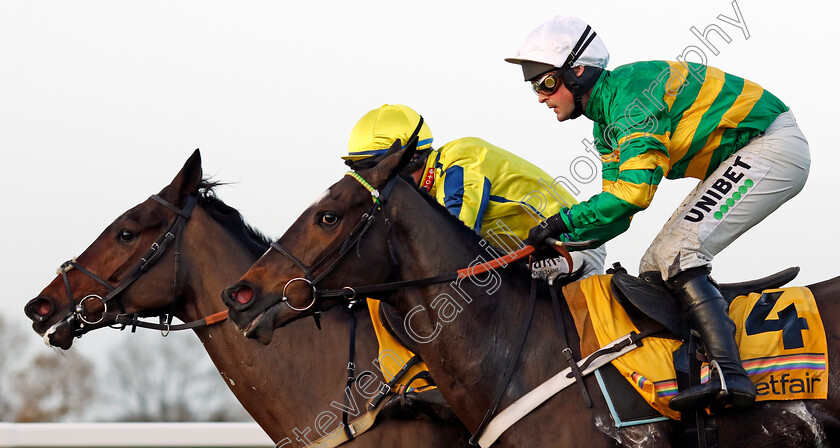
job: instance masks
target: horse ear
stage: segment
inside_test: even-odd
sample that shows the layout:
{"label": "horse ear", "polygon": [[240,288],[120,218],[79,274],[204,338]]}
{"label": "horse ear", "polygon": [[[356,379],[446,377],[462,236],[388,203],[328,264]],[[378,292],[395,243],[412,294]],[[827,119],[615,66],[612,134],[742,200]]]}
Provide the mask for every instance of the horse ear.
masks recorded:
{"label": "horse ear", "polygon": [[183,167],[170,184],[159,193],[159,196],[176,205],[182,205],[185,197],[193,193],[197,190],[202,177],[201,157],[199,149],[196,149],[190,157],[188,158]]}
{"label": "horse ear", "polygon": [[369,173],[364,176],[371,184],[377,188],[381,188],[387,181],[399,174],[412,159],[416,151],[417,140],[416,137],[411,139],[405,149],[401,149],[401,141],[397,139],[377,164],[370,169]]}

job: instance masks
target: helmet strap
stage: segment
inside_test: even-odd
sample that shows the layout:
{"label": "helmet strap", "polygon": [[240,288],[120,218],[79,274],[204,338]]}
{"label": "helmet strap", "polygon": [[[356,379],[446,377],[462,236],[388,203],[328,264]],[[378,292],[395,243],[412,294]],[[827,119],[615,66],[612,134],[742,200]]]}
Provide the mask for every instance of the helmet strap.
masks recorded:
{"label": "helmet strap", "polygon": [[597,33],[592,30],[591,26],[587,25],[584,31],[561,67],[562,72],[561,74],[564,84],[573,96],[575,104],[575,108],[570,116],[572,120],[582,115],[584,111],[582,103],[582,97],[594,84],[600,74],[602,69],[599,67],[586,66],[583,77],[578,77],[574,70],[575,63],[580,56],[594,39]]}
{"label": "helmet strap", "polygon": [[570,52],[565,62],[560,67],[569,69],[573,68],[575,63],[580,55],[581,55],[598,34],[596,32],[592,31],[591,26],[588,25],[577,42]]}
{"label": "helmet strap", "polygon": [[408,163],[402,171],[401,174],[409,176],[419,169],[423,168],[432,149],[427,147],[426,149],[418,151],[412,161]]}
{"label": "helmet strap", "polygon": [[564,69],[561,75],[564,84],[573,96],[575,105],[574,109],[570,116],[571,119],[575,119],[582,115],[583,111],[582,100],[582,94],[578,76],[575,73],[574,69]]}
{"label": "helmet strap", "polygon": [[565,69],[561,74],[563,83],[573,96],[575,104],[575,108],[570,116],[571,120],[577,118],[585,112],[582,103],[582,97],[592,88],[599,78],[603,70],[599,67],[585,66],[583,74],[579,76],[575,73],[574,69]]}

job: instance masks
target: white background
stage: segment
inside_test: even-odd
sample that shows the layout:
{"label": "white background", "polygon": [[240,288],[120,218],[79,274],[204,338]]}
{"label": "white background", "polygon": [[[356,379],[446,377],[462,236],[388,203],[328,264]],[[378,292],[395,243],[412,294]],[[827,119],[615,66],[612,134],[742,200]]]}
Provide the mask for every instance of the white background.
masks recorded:
{"label": "white background", "polygon": [[[799,195],[717,257],[713,274],[720,281],[742,281],[798,264],[803,270],[795,284],[805,285],[838,275],[836,167],[840,159],[835,139],[837,94],[837,2],[825,1],[797,2],[738,0],[749,35],[717,19],[720,14],[736,18],[731,1],[571,1],[443,1],[407,2],[366,0],[302,2],[130,1],[0,1],[0,150],[2,230],[0,234],[0,311],[7,320],[28,324],[21,308],[54,278],[57,265],[82,252],[113,219],[167,184],[195,148],[201,148],[205,175],[237,184],[219,189],[219,196],[242,212],[248,222],[273,237],[279,236],[302,210],[346,170],[338,156],[345,152],[349,132],[360,115],[384,103],[406,103],[422,114],[434,133],[436,148],[457,137],[478,136],[520,155],[556,176],[569,174],[570,160],[585,154],[580,140],[591,137],[591,122],[583,118],[560,125],[523,82],[519,67],[505,63],[536,25],[558,14],[579,15],[596,29],[611,52],[610,68],[637,60],[674,59],[691,44],[705,49],[709,64],[754,81],[773,92],[791,107],[811,145],[813,163],[808,183]],[[608,264],[619,260],[633,273],[648,243],[696,181],[664,181],[650,209],[637,215],[630,230],[608,244]],[[731,38],[711,37],[720,54],[714,57],[690,32],[692,25],[701,31],[714,22]],[[95,355],[114,333],[102,329],[74,345],[84,355]],[[598,192],[601,178],[581,186],[581,201]]]}

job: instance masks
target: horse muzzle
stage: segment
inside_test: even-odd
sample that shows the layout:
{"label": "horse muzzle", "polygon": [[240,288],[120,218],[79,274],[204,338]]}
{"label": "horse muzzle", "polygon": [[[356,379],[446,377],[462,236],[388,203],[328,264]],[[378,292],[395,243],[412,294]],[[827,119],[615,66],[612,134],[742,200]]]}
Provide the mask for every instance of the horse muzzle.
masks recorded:
{"label": "horse muzzle", "polygon": [[253,320],[259,317],[266,308],[257,306],[261,301],[254,299],[261,295],[258,288],[245,281],[240,281],[230,286],[223,291],[221,295],[223,301],[229,310],[229,318],[235,324],[238,329],[242,330],[250,325]]}
{"label": "horse muzzle", "polygon": [[38,324],[33,324],[33,328],[42,335],[44,343],[49,347],[57,347],[63,350],[67,350],[71,347],[76,334],[75,334],[78,327],[75,322],[76,318],[74,314],[69,314],[42,332],[34,327]]}
{"label": "horse muzzle", "polygon": [[27,317],[35,323],[45,323],[55,313],[55,304],[50,298],[44,297],[36,297],[28,302],[24,307],[24,311]]}

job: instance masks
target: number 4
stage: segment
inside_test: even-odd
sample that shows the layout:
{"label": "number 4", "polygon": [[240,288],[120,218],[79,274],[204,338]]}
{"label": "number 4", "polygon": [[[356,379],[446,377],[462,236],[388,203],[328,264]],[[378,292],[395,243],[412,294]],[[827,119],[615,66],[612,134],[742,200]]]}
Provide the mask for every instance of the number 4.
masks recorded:
{"label": "number 4", "polygon": [[801,331],[809,329],[806,318],[799,317],[795,304],[792,303],[778,312],[778,319],[768,320],[767,318],[773,309],[778,298],[782,295],[783,291],[763,293],[754,306],[746,320],[745,327],[748,336],[767,332],[782,331],[784,349],[788,350],[805,347]]}

